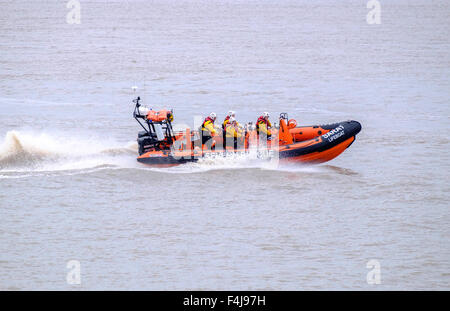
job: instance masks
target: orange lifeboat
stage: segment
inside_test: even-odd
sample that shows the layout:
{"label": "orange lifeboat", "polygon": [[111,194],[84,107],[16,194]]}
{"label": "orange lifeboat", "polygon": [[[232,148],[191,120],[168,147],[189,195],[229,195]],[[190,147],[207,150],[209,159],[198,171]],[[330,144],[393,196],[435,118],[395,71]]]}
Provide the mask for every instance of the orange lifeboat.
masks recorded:
{"label": "orange lifeboat", "polygon": [[222,135],[218,134],[214,137],[215,143],[215,149],[211,150],[202,145],[201,131],[189,130],[174,132],[171,123],[173,116],[170,110],[148,111],[144,115],[140,113],[138,97],[134,114],[135,118],[144,129],[138,136],[139,154],[137,161],[148,165],[164,167],[177,165],[189,162],[194,162],[208,154],[226,156],[228,151],[247,153],[256,148],[260,152],[270,151],[272,154],[276,153],[281,162],[308,163],[320,163],[332,160],[346,150],[355,140],[357,135],[361,130],[361,124],[356,121],[346,121],[325,125],[297,126],[297,122],[293,119],[288,119],[286,113],[280,114],[279,127],[272,129],[272,139],[261,145],[261,138],[256,134],[256,129],[247,124],[244,135],[240,138],[239,147],[226,147],[226,150],[222,150]]}

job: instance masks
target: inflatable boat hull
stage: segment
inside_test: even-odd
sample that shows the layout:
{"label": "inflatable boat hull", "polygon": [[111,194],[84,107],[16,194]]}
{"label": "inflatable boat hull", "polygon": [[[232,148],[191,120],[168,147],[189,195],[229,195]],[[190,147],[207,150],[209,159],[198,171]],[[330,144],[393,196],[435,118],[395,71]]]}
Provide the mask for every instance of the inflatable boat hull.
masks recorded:
{"label": "inflatable boat hull", "polygon": [[[329,161],[340,155],[343,152],[355,141],[356,136],[361,130],[361,124],[356,121],[347,121],[343,122],[326,125],[296,127],[288,130],[293,139],[293,143],[281,145],[271,149],[277,152],[280,162],[303,163],[321,163]],[[189,162],[194,162],[201,158],[206,154],[223,154],[223,150],[213,151],[196,152],[187,150],[173,153],[168,149],[163,151],[152,151],[144,153],[137,158],[139,162],[148,165],[160,167],[169,167]],[[235,152],[247,152],[249,150],[239,149]]]}

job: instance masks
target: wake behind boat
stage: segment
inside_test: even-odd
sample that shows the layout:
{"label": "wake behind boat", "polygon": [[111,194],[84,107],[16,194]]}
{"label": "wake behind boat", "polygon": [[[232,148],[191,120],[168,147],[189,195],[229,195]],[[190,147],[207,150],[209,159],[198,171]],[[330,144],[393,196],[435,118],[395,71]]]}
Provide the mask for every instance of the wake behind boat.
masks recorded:
{"label": "wake behind boat", "polygon": [[361,124],[356,121],[345,121],[326,125],[298,126],[294,119],[289,119],[287,113],[280,113],[279,122],[271,131],[272,138],[258,134],[256,127],[250,122],[243,127],[242,136],[237,142],[232,139],[224,141],[225,135],[219,132],[209,144],[202,143],[202,129],[194,130],[187,128],[182,131],[174,131],[172,126],[173,112],[168,110],[155,111],[141,106],[139,96],[134,100],[135,106],[133,116],[143,129],[138,135],[139,154],[137,161],[152,166],[167,167],[195,161],[206,156],[226,156],[231,153],[249,153],[255,150],[261,155],[270,158],[277,157],[282,162],[306,163],[310,164],[327,162],[338,156],[354,142],[357,134],[361,131]]}

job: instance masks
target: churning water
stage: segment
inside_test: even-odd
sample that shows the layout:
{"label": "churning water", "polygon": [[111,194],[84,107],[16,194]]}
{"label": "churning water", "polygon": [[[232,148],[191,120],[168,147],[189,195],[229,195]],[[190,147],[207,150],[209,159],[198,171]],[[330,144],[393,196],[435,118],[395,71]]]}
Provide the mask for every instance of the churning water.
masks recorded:
{"label": "churning water", "polygon": [[[381,3],[381,24],[368,25],[366,1],[81,1],[81,24],[67,24],[67,1],[5,1],[0,8],[0,289],[179,289],[290,289],[450,289],[450,261],[449,164],[450,70],[449,3],[445,1],[398,1]],[[270,111],[273,120],[283,111],[303,125],[331,123],[351,119],[361,121],[363,128],[353,145],[335,160],[321,166],[273,166],[246,156],[233,159],[209,159],[173,168],[148,168],[136,162],[138,125],[132,118],[132,97],[138,94],[149,107],[175,109],[175,123],[193,125],[193,117],[215,111],[221,119],[229,109],[236,110],[239,122],[255,121],[261,111]],[[81,285],[71,285],[66,282],[68,260],[80,261]],[[372,267],[365,266],[371,259],[379,263],[382,284],[369,285],[366,278]],[[132,85],[141,86],[137,94],[131,92]]]}

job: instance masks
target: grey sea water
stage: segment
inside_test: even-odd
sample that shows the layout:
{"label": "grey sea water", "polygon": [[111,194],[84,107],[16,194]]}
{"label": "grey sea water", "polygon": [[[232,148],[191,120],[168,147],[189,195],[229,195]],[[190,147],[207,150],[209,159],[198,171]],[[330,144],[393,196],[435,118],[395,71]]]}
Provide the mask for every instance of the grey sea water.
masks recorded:
{"label": "grey sea water", "polygon": [[[200,290],[405,289],[450,289],[449,137],[450,97],[450,4],[446,1],[381,1],[381,24],[368,25],[366,1],[81,1],[81,24],[67,24],[67,1],[1,1],[0,17],[0,290],[96,290],[101,289]],[[152,108],[174,108],[176,124],[193,124],[193,117],[215,111],[221,119],[229,109],[236,110],[239,122],[255,121],[261,111],[270,111],[273,121],[280,112],[286,112],[301,125],[321,124],[353,119],[362,123],[363,129],[352,146],[336,159],[320,166],[269,166],[245,157],[235,160],[207,160],[170,169],[152,169],[136,163],[138,125],[132,118],[132,98],[138,94]],[[81,285],[71,285],[66,282],[68,260],[78,260],[81,266]],[[379,261],[382,284],[367,284],[368,261]],[[137,94],[131,91],[133,84],[140,87]]]}

